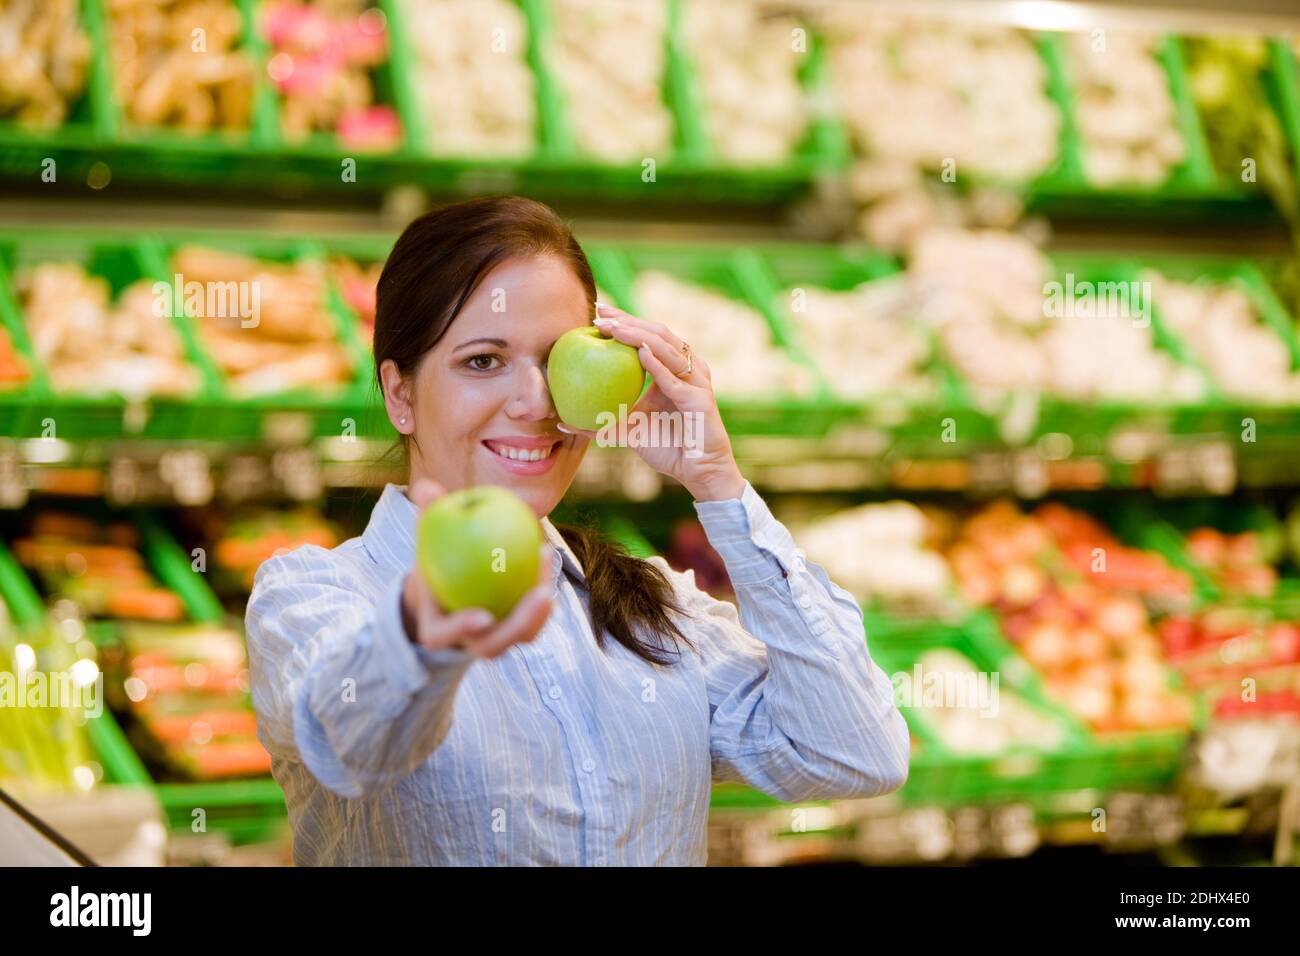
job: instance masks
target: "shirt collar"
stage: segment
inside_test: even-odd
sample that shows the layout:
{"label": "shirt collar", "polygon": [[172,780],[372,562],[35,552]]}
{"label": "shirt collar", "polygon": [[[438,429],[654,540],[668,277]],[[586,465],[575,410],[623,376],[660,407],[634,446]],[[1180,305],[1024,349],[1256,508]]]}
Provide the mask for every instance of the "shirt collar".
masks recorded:
{"label": "shirt collar", "polygon": [[[368,553],[380,565],[404,572],[412,566],[415,552],[415,535],[418,510],[405,494],[406,486],[389,483],[385,487],[372,513],[362,539]],[[546,539],[553,547],[557,585],[561,569],[580,583],[585,583],[584,573],[577,559],[560,533],[547,516],[540,521]]]}

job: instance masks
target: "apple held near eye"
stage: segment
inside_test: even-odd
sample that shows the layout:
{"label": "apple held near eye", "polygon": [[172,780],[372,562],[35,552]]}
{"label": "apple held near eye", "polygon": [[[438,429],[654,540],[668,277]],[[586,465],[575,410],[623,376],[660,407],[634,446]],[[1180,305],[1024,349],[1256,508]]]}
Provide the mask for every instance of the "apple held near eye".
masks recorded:
{"label": "apple held near eye", "polygon": [[548,358],[548,384],[558,415],[565,424],[581,430],[596,431],[603,425],[599,415],[605,412],[617,417],[621,405],[630,410],[641,395],[646,376],[635,348],[603,335],[595,326],[584,326],[566,332],[554,343]]}
{"label": "apple held near eye", "polygon": [[485,608],[499,620],[505,617],[525,593],[537,584],[540,572],[541,525],[530,507],[512,491],[496,486],[481,486],[448,493],[431,504],[420,517],[417,530],[417,566],[442,608],[450,613],[471,608]]}

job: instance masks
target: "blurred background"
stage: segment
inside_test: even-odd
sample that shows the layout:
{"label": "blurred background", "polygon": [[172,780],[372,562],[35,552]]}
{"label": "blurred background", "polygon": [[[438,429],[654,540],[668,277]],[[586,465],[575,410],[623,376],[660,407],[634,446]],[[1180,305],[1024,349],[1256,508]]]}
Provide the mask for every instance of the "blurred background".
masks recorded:
{"label": "blurred background", "polygon": [[[369,349],[377,272],[402,225],[434,203],[505,191],[546,200],[574,223],[606,301],[671,325],[707,359],[742,468],[810,556],[863,602],[870,652],[892,678],[914,737],[907,786],[887,798],[787,806],[740,786],[714,788],[709,855],[716,864],[1297,863],[1300,822],[1300,206],[1300,15],[1291,4],[949,2],[651,0],[0,0],[0,674],[68,674],[79,688],[102,687],[104,708],[0,705],[0,787],[101,863],[287,865],[290,835],[250,706],[241,620],[256,566],[280,549],[357,535],[385,481],[403,481],[374,388]],[[731,587],[683,492],[624,451],[592,447],[558,518],[591,521],[639,555],[662,554],[723,599]],[[230,292],[223,308],[190,296],[178,276]],[[238,322],[258,289],[259,326]]]}

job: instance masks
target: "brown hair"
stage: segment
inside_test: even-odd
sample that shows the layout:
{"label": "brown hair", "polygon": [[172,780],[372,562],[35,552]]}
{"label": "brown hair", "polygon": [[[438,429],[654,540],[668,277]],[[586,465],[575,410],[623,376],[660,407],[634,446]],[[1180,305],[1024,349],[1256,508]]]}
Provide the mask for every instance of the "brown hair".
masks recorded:
{"label": "brown hair", "polygon": [[[412,221],[399,237],[385,263],[378,282],[373,348],[377,382],[383,362],[392,358],[404,378],[413,376],[425,354],[436,345],[485,276],[501,263],[517,257],[553,256],[568,264],[582,284],[594,311],[596,288],[591,266],[568,225],[547,205],[521,197],[487,197],[453,204],[432,211]],[[584,570],[591,624],[598,644],[603,649],[605,632],[646,661],[669,665],[674,659],[658,639],[667,637],[690,644],[671,617],[671,612],[682,613],[670,581],[661,570],[604,538],[593,526],[556,526]]]}

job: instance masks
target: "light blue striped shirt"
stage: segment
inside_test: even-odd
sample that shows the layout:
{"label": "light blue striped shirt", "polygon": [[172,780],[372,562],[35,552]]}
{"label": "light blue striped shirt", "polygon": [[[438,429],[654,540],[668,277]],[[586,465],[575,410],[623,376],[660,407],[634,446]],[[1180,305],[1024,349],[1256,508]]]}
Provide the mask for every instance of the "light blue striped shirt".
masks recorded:
{"label": "light blue striped shirt", "polygon": [[897,789],[908,775],[909,738],[888,678],[869,656],[858,603],[797,550],[789,533],[748,483],[741,499],[694,504],[709,540],[725,561],[740,607],[713,598],[657,557],[649,559],[668,575],[687,614],[677,622],[694,646],[668,667],[647,663],[610,638],[598,649],[587,615],[583,571],[551,521],[542,520],[557,568],[555,608],[539,636],[493,660],[478,660],[459,650],[430,651],[407,640],[399,611],[403,577],[412,564],[417,510],[398,485],[387,485],[363,534],[331,550],[309,545],[271,559],[259,569],[246,615],[258,736],[273,756],[273,774],[285,792],[298,865],[704,865],[711,780],[741,781],[784,801],[872,796]]}

